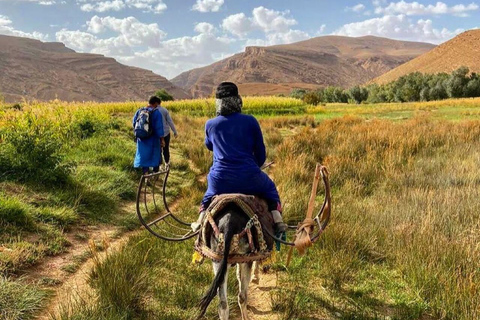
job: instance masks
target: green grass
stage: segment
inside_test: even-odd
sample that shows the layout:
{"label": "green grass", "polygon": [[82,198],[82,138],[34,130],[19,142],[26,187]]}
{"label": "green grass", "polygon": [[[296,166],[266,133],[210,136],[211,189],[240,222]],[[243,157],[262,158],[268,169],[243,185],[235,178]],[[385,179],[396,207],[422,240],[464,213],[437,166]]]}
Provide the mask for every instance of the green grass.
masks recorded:
{"label": "green grass", "polygon": [[35,286],[25,284],[20,281],[12,281],[2,277],[0,277],[0,318],[3,320],[8,320],[29,319],[39,310],[43,300],[46,298],[46,292]]}
{"label": "green grass", "polygon": [[307,112],[315,115],[316,120],[324,120],[347,116],[358,116],[367,119],[387,119],[397,121],[405,120],[420,116],[426,116],[440,120],[453,120],[455,121],[480,119],[480,104],[479,99],[453,99],[437,102],[394,103],[376,104],[329,104],[319,107],[311,107],[307,108]]}

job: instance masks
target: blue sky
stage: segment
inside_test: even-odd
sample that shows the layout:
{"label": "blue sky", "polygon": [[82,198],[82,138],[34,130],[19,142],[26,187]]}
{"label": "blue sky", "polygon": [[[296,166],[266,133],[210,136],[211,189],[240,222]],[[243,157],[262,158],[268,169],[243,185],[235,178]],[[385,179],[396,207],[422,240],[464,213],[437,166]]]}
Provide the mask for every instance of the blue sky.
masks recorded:
{"label": "blue sky", "polygon": [[248,45],[271,45],[295,42],[317,36],[332,34],[350,36],[374,35],[404,40],[441,43],[466,30],[480,27],[480,3],[459,0],[429,1],[422,0],[414,1],[361,0],[357,1],[297,0],[292,1],[282,0],[0,0],[0,34],[30,37],[45,41],[60,41],[76,51],[102,54],[113,57],[125,64],[147,68],[170,79],[186,70],[203,66],[241,51]]}

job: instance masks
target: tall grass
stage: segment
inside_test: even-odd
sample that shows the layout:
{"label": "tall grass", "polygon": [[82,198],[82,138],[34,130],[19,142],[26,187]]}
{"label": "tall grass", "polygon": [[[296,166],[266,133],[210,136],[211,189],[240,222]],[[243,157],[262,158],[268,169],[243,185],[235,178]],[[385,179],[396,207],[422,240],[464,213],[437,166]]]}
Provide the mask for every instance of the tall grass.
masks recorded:
{"label": "tall grass", "polygon": [[426,306],[435,317],[449,319],[475,319],[480,317],[480,275],[477,262],[480,258],[478,229],[480,214],[480,172],[476,169],[479,163],[478,152],[480,145],[480,124],[477,120],[456,123],[419,118],[400,123],[376,120],[368,122],[358,118],[346,118],[323,122],[317,129],[306,129],[292,139],[286,139],[277,149],[277,166],[273,175],[285,202],[285,215],[292,221],[298,221],[304,215],[311,175],[315,162],[319,161],[329,166],[334,194],[334,219],[320,243],[303,261],[302,266],[315,265],[317,270],[310,272],[312,280],[315,274],[333,288],[351,291],[359,272],[379,263],[387,269],[400,271],[406,284],[420,296],[420,305]]}
{"label": "tall grass", "polygon": [[32,317],[36,311],[38,311],[40,303],[46,298],[46,293],[40,290],[35,286],[26,285],[20,282],[14,283],[0,276],[0,318],[3,320],[8,320],[27,319]]}

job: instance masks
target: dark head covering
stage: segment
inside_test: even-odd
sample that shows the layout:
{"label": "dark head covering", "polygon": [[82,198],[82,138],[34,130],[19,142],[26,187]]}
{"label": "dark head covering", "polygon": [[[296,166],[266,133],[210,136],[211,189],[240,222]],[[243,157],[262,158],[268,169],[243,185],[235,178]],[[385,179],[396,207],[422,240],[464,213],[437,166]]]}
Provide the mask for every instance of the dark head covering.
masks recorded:
{"label": "dark head covering", "polygon": [[243,103],[241,98],[238,93],[238,87],[234,83],[230,82],[223,82],[217,87],[216,94],[216,114],[224,116],[234,113],[241,113]]}
{"label": "dark head covering", "polygon": [[239,95],[238,92],[238,88],[234,83],[230,82],[222,82],[217,88],[216,93],[216,97],[217,99],[221,99],[229,97],[234,97]]}

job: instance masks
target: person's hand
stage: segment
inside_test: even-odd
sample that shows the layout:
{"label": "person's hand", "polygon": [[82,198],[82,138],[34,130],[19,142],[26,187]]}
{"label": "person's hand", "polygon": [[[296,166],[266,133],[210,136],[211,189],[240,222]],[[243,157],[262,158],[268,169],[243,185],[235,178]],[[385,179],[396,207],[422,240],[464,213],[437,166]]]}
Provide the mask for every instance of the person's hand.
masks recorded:
{"label": "person's hand", "polygon": [[165,145],[165,141],[162,137],[161,142],[161,147],[164,148],[166,144]]}
{"label": "person's hand", "polygon": [[174,133],[174,137],[177,138],[178,137],[178,133]]}

